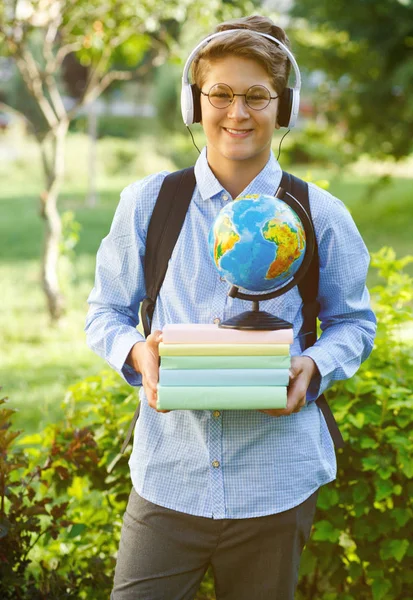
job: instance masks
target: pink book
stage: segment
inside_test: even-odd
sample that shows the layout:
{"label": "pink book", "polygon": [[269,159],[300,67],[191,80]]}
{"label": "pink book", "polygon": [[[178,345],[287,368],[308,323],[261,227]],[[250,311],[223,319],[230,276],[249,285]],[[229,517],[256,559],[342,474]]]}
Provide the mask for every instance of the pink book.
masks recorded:
{"label": "pink book", "polygon": [[219,328],[217,324],[194,324],[168,324],[163,327],[163,343],[166,344],[275,344],[293,344],[293,329],[273,330],[260,331],[256,330],[246,330]]}

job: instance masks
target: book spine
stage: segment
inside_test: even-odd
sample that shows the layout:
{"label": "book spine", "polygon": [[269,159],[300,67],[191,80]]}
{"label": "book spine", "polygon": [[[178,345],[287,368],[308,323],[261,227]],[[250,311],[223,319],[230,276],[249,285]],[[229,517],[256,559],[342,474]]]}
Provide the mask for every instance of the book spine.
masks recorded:
{"label": "book spine", "polygon": [[289,369],[291,362],[291,357],[289,356],[162,356],[161,361],[161,368],[165,370],[174,369],[186,370],[189,369],[239,369]]}
{"label": "book spine", "polygon": [[266,386],[287,386],[289,381],[289,373],[288,369],[231,369],[223,370],[219,369],[203,370],[163,370],[161,365],[159,384],[165,386],[206,387],[251,386],[257,387]]}
{"label": "book spine", "polygon": [[253,391],[247,387],[171,387],[158,385],[158,393],[157,406],[158,410],[182,410],[186,409],[195,410],[247,410],[285,408],[287,403],[287,387],[260,387],[259,390]]}
{"label": "book spine", "polygon": [[192,328],[186,327],[179,328],[179,326],[173,327],[164,326],[163,335],[163,342],[166,344],[190,344],[194,343],[201,344],[293,344],[293,330],[289,329],[273,331],[249,331],[214,327],[208,328],[204,326],[197,329],[196,326]]}
{"label": "book spine", "polygon": [[286,344],[166,344],[162,341],[159,345],[159,355],[161,356],[238,356],[242,355],[257,356],[285,356],[289,355],[290,345]]}

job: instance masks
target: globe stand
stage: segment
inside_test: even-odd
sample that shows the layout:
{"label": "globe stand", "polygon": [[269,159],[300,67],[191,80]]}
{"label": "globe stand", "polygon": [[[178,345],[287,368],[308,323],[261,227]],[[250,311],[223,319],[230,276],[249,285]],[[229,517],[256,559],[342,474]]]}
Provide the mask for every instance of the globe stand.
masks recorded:
{"label": "globe stand", "polygon": [[268,312],[259,310],[259,302],[255,300],[253,302],[253,309],[239,314],[219,324],[219,327],[224,328],[230,328],[252,330],[270,330],[289,329],[293,327],[292,323],[275,316]]}
{"label": "globe stand", "polygon": [[298,284],[308,270],[313,256],[315,244],[315,236],[313,226],[311,220],[306,211],[299,201],[293,196],[280,187],[277,192],[275,197],[285,201],[286,194],[289,198],[287,204],[297,213],[303,225],[306,238],[306,250],[303,262],[295,275],[282,287],[267,293],[261,294],[247,294],[239,291],[239,287],[235,285],[232,286],[228,294],[229,297],[250,301],[253,303],[253,309],[239,314],[224,321],[219,324],[219,328],[226,328],[254,330],[275,330],[288,329],[294,327],[291,323],[267,312],[259,310],[259,302],[275,298],[282,295]]}

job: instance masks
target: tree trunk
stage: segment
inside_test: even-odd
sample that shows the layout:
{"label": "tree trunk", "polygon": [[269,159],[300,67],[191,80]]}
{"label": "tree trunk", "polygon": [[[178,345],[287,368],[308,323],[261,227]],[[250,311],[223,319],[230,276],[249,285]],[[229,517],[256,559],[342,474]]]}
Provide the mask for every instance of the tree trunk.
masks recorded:
{"label": "tree trunk", "polygon": [[41,196],[41,215],[45,220],[45,233],[42,263],[42,284],[47,300],[48,309],[52,322],[57,322],[65,311],[65,300],[60,288],[58,274],[58,268],[62,230],[61,219],[57,207],[57,200],[61,187],[64,173],[65,141],[68,127],[68,123],[61,123],[55,131],[52,141],[52,154],[49,166],[47,162],[47,151],[43,141],[42,154],[45,173],[46,187]]}

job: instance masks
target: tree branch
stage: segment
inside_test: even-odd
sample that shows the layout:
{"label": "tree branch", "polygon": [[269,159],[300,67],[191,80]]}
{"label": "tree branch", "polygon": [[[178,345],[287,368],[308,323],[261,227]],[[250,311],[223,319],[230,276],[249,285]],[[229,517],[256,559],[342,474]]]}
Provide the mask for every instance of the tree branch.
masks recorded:
{"label": "tree branch", "polygon": [[16,63],[20,71],[28,89],[37,102],[48,124],[52,128],[58,125],[58,121],[56,115],[46,97],[44,93],[40,73],[31,53],[27,49],[23,49],[22,54],[16,54]]}
{"label": "tree branch", "polygon": [[53,62],[46,66],[46,74],[49,74],[58,70],[66,56],[71,53],[81,49],[83,44],[79,41],[78,42],[74,42],[61,47],[59,49],[57,52]]}
{"label": "tree branch", "polygon": [[50,74],[46,79],[46,83],[50,96],[53,106],[55,112],[60,120],[63,120],[67,118],[67,112],[62,99],[56,83],[55,78]]}
{"label": "tree branch", "polygon": [[45,31],[43,47],[43,54],[46,64],[46,69],[45,69],[47,73],[53,72],[54,69],[51,70],[47,68],[49,64],[53,64],[55,60],[53,53],[53,46],[58,30],[58,28],[61,22],[60,14],[55,20],[50,23],[46,31]]}
{"label": "tree branch", "polygon": [[111,71],[104,76],[100,81],[100,82],[90,89],[68,113],[68,117],[69,121],[72,120],[80,108],[98,98],[102,92],[106,89],[115,81],[126,81],[146,74],[150,69],[152,65],[148,64],[144,65],[133,71]]}

